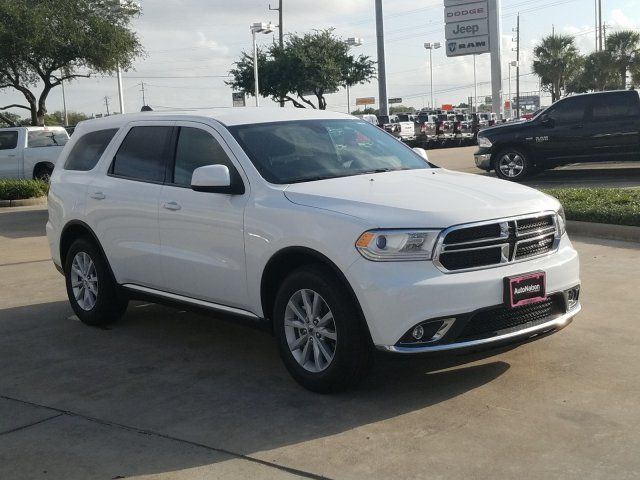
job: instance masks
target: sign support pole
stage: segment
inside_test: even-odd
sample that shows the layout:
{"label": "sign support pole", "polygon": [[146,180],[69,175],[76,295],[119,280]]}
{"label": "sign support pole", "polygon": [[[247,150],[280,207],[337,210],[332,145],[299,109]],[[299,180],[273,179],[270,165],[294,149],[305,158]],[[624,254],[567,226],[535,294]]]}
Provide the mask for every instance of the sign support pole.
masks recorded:
{"label": "sign support pole", "polygon": [[504,116],[502,98],[502,74],[501,35],[500,12],[500,0],[488,0],[489,33],[490,37],[491,54],[491,73],[492,95],[492,112],[498,114],[502,117]]}

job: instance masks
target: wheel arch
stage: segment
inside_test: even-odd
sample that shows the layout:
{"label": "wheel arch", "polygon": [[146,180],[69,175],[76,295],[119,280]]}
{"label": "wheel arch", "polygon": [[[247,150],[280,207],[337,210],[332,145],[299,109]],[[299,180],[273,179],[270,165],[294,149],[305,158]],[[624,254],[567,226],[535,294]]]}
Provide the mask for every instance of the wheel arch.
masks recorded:
{"label": "wheel arch", "polygon": [[359,314],[359,321],[362,321],[370,338],[370,333],[359,301],[350,283],[339,267],[325,255],[311,248],[298,246],[284,247],[273,255],[267,263],[263,271],[260,284],[260,299],[264,317],[272,322],[273,310],[278,289],[288,274],[305,265],[322,265],[328,267],[336,276],[341,283],[345,287]]}
{"label": "wheel arch", "polygon": [[83,237],[89,237],[94,242],[105,261],[113,278],[115,278],[109,261],[97,236],[90,226],[84,222],[79,220],[70,220],[64,227],[60,236],[60,241],[59,245],[61,265],[63,269],[66,263],[66,256],[70,247],[76,239]]}
{"label": "wheel arch", "polygon": [[48,161],[40,161],[34,165],[32,172],[32,178],[36,179],[36,173],[37,173],[39,169],[44,168],[51,169],[51,173],[55,167],[55,166],[52,162]]}

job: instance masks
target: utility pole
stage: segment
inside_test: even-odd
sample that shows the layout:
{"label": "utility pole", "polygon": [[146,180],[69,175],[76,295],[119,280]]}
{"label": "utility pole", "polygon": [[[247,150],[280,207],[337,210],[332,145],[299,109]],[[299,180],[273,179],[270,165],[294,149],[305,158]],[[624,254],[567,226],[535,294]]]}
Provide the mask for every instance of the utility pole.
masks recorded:
{"label": "utility pole", "polygon": [[478,104],[477,99],[478,98],[477,93],[477,87],[476,66],[476,56],[474,53],[473,58],[473,69],[474,89],[474,103],[473,101],[474,109],[474,113],[478,113],[477,102]]}
{"label": "utility pole", "polygon": [[[278,25],[279,33],[279,44],[281,48],[283,48],[284,40],[283,12],[283,0],[279,0],[279,8],[272,8],[269,3],[269,10],[275,11],[279,11],[279,21]],[[284,98],[280,98],[280,106],[283,107],[285,106]]]}
{"label": "utility pole", "polygon": [[[61,80],[62,93],[63,103],[64,122],[64,126],[66,126],[70,123],[68,121],[68,116],[66,102],[66,97],[65,93],[64,80]],[[62,76],[62,70],[61,72],[61,78]]]}
{"label": "utility pole", "polygon": [[123,88],[122,83],[122,73],[119,65],[118,63],[117,69],[117,73],[118,93],[119,101],[120,113],[123,114],[125,113],[124,106]]}
{"label": "utility pole", "polygon": [[147,106],[146,105],[145,88],[144,83],[142,80],[141,84],[142,100],[143,106]]}
{"label": "utility pole", "polygon": [[594,0],[594,10],[595,16],[594,14],[595,20],[595,51],[598,51],[598,37],[599,39],[598,30],[599,21],[598,18],[598,0]]}
{"label": "utility pole", "polygon": [[106,108],[107,116],[111,115],[110,114],[109,107],[109,98],[110,97],[106,96],[104,98]]}
{"label": "utility pole", "polygon": [[382,0],[375,0],[376,29],[377,43],[378,76],[379,102],[379,112],[381,116],[388,116],[388,100],[387,95],[386,70],[384,36],[383,7]]}
{"label": "utility pole", "polygon": [[603,22],[603,47],[606,51],[607,46],[606,44],[607,38],[606,31],[607,25],[606,27],[606,22]]}
{"label": "utility pole", "polygon": [[520,16],[518,11],[517,20],[517,24],[516,31],[517,35],[516,46],[516,99],[516,118],[520,118],[520,77],[519,73],[520,69]]}
{"label": "utility pole", "polygon": [[598,27],[599,35],[599,51],[603,51],[603,32],[602,11],[602,1],[598,0],[598,13],[599,29]]}

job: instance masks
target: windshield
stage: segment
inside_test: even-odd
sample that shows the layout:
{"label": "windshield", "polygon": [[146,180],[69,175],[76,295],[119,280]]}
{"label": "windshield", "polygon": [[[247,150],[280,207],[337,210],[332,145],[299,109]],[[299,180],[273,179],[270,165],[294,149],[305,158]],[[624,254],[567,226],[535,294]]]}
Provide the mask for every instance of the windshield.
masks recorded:
{"label": "windshield", "polygon": [[259,172],[267,181],[277,184],[293,183],[389,171],[430,168],[427,162],[411,149],[379,128],[363,121],[353,120],[301,120],[295,121],[242,125],[228,128],[231,133],[243,148]]}

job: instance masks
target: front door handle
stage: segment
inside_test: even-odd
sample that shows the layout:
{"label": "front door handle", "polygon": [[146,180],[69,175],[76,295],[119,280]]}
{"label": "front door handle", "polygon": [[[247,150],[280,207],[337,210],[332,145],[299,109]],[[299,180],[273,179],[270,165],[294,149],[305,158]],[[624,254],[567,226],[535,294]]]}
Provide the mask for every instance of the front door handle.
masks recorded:
{"label": "front door handle", "polygon": [[99,192],[94,192],[89,195],[92,199],[98,200],[102,200],[106,198],[106,196],[103,192],[97,191]]}
{"label": "front door handle", "polygon": [[168,210],[177,211],[181,209],[181,207],[178,203],[173,201],[173,202],[164,203],[162,207]]}

